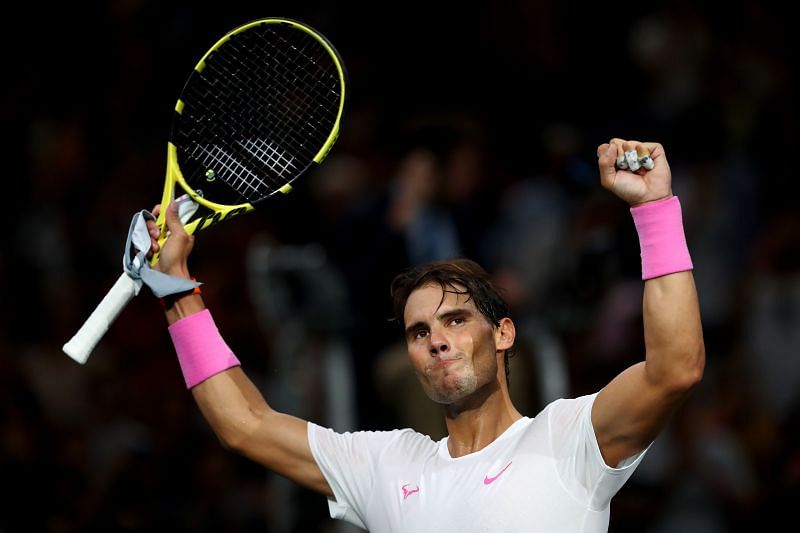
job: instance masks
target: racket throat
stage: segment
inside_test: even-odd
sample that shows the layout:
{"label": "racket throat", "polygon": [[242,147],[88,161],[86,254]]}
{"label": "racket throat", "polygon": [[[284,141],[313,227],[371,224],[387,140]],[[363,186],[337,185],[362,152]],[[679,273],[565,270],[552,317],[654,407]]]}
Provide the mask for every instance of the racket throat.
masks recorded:
{"label": "racket throat", "polygon": [[242,206],[226,211],[209,211],[206,213],[194,223],[195,225],[194,231],[197,231],[205,229],[211,226],[235,217],[248,211],[247,206]]}

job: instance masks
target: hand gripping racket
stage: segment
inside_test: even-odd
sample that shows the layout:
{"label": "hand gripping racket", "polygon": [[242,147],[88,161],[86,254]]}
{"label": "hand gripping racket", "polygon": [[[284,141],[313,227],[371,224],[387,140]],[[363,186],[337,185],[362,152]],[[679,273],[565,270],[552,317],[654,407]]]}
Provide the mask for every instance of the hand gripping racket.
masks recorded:
{"label": "hand gripping racket", "polygon": [[[252,21],[227,33],[198,62],[185,85],[175,107],[167,154],[167,168],[160,213],[156,222],[161,231],[160,246],[167,239],[165,219],[166,206],[175,199],[176,184],[200,207],[183,223],[190,234],[255,209],[265,199],[290,192],[292,182],[322,162],[337,138],[345,104],[347,77],[339,54],[325,37],[305,24],[287,19],[271,18]],[[63,346],[64,352],[82,365],[116,317],[137,292],[141,282],[123,273],[106,296],[72,339]]]}

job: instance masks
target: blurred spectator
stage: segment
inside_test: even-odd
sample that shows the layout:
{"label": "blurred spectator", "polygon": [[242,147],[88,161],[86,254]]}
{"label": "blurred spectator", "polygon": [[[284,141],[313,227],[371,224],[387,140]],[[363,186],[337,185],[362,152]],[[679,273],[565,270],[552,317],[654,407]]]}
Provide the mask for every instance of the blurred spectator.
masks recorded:
{"label": "blurred spectator", "polygon": [[[442,431],[415,402],[392,406],[392,390],[419,390],[395,344],[400,335],[390,318],[388,288],[391,276],[412,262],[464,254],[489,266],[520,319],[520,351],[512,361],[512,392],[518,405],[534,407],[558,395],[592,390],[641,355],[641,286],[635,233],[623,207],[597,190],[594,146],[618,134],[665,141],[681,202],[703,311],[708,357],[707,377],[617,499],[611,533],[779,529],[800,495],[800,337],[800,220],[795,200],[800,190],[794,167],[798,117],[795,31],[785,10],[758,1],[735,2],[724,9],[678,0],[630,6],[621,24],[620,9],[559,3],[485,2],[460,10],[461,23],[453,25],[451,8],[426,4],[424,21],[367,11],[372,24],[363,25],[363,5],[275,3],[274,10],[319,26],[343,52],[353,87],[341,137],[326,163],[290,196],[221,231],[208,231],[194,259],[230,344],[265,386],[274,387],[276,334],[258,327],[258,301],[247,292],[245,253],[220,263],[220,250],[244,250],[258,235],[269,234],[273,247],[319,245],[338,274],[352,321],[339,330],[353,363],[358,426],[382,429],[404,421],[434,435]],[[223,29],[265,14],[262,7],[233,1],[222,14],[196,5],[133,1],[92,6],[92,18],[66,5],[38,12],[34,5],[21,5],[24,20],[37,20],[37,40],[19,53],[24,25],[10,25],[4,36],[10,66],[1,109],[7,213],[13,222],[0,249],[0,476],[3,482],[0,528],[4,531],[208,530],[265,531],[282,527],[302,531],[326,528],[323,502],[302,492],[281,500],[279,484],[219,447],[183,388],[156,303],[145,293],[126,310],[85,366],[75,365],[59,349],[117,276],[122,244],[131,212],[152,206],[164,169],[164,143],[175,96],[196,53]]]}

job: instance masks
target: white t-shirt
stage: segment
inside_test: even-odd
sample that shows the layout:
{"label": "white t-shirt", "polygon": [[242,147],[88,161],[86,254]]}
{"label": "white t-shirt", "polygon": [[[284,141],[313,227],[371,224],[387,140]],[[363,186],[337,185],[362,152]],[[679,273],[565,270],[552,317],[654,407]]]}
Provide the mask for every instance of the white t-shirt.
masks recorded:
{"label": "white t-shirt", "polygon": [[492,443],[477,452],[456,458],[450,456],[445,438],[438,442],[409,429],[380,432],[357,432],[340,434],[312,423],[308,423],[308,437],[312,453],[335,496],[329,503],[331,517],[348,521],[373,533],[394,532],[515,532],[590,533],[607,532],[610,500],[638,466],[645,452],[625,460],[616,468],[607,467],[600,453],[591,422],[591,410],[595,394],[574,399],[554,401],[533,419],[524,417],[514,423]]}

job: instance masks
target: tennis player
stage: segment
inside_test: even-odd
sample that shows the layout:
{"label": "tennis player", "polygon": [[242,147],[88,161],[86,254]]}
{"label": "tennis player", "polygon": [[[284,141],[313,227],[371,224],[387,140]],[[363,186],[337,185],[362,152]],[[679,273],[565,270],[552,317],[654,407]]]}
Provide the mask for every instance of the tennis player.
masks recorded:
{"label": "tennis player", "polygon": [[[630,367],[595,394],[552,402],[532,419],[519,413],[510,400],[506,371],[507,355],[514,345],[515,327],[506,305],[480,266],[465,259],[420,266],[398,276],[391,287],[395,306],[402,323],[410,360],[427,395],[442,407],[449,436],[437,442],[408,428],[382,432],[340,433],[273,410],[243,372],[235,355],[225,344],[199,294],[180,295],[169,304],[165,314],[187,386],[223,444],[283,476],[327,496],[331,515],[373,531],[517,532],[590,533],[608,531],[610,501],[641,462],[646,450],[704,372],[704,351],[698,302],[684,235],[679,200],[671,193],[671,173],[661,145],[615,139],[597,148],[601,184],[628,203],[640,239],[644,293],[645,360]],[[171,235],[161,252],[158,268],[166,273],[189,278],[187,262],[194,240],[183,231],[175,209],[166,216]],[[618,169],[617,159],[628,157],[627,170]]]}

